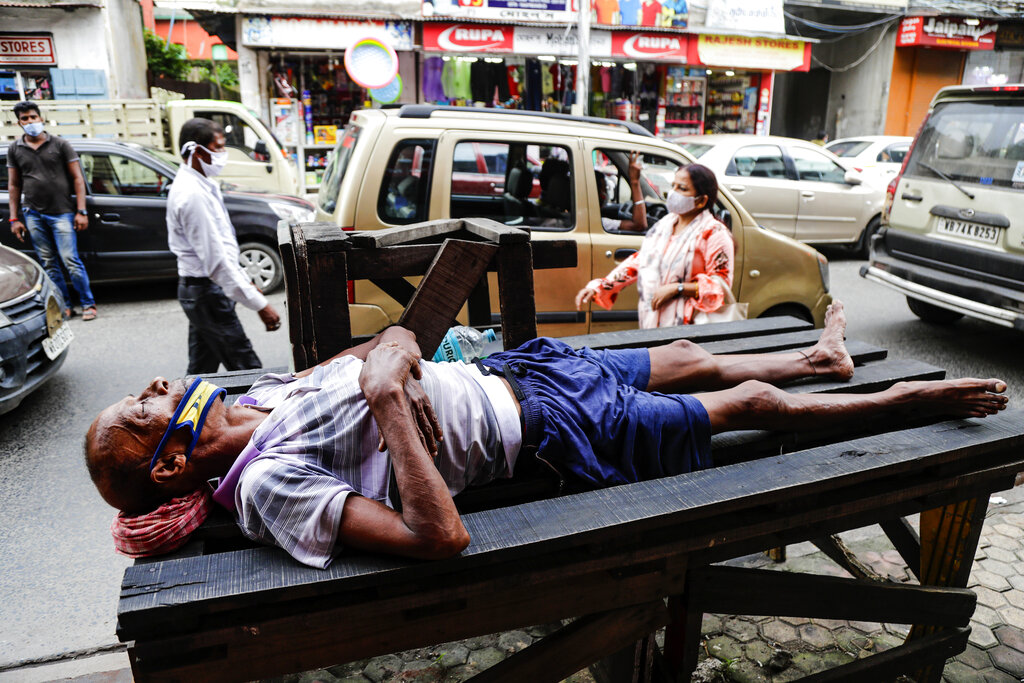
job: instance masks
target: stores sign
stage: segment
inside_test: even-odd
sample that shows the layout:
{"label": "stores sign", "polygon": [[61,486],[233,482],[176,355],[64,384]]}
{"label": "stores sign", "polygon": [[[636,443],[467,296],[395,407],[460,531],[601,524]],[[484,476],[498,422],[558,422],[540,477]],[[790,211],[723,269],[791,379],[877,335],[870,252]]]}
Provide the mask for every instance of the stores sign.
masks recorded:
{"label": "stores sign", "polygon": [[970,20],[960,17],[932,17],[906,17],[901,21],[897,38],[897,46],[927,46],[957,49],[993,50],[998,27],[997,23],[985,20]]}
{"label": "stores sign", "polygon": [[356,41],[368,37],[379,38],[396,50],[413,50],[413,34],[412,23],[407,21],[360,21],[318,18],[244,17],[242,25],[242,44],[251,47],[325,49],[346,49]]}
{"label": "stores sign", "polygon": [[56,65],[53,39],[49,36],[11,35],[0,34],[0,64]]}
{"label": "stores sign", "polygon": [[713,35],[703,34],[698,36],[696,41],[691,42],[689,60],[690,64],[700,64],[712,66],[788,71],[805,71],[809,70],[810,54],[810,45],[802,41],[783,39],[725,35]]}

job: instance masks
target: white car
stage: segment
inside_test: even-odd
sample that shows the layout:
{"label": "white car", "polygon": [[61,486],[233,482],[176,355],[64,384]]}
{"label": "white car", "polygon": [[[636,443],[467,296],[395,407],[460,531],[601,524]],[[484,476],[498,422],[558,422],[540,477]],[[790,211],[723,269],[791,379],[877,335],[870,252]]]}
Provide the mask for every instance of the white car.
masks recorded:
{"label": "white car", "polygon": [[853,165],[854,169],[866,176],[870,176],[887,184],[899,172],[904,158],[909,150],[913,138],[904,136],[861,136],[837,139],[826,144],[824,148]]}
{"label": "white car", "polygon": [[806,141],[786,137],[730,134],[720,135],[687,135],[672,140],[718,174],[720,185],[728,189],[754,217],[760,225],[807,243],[848,245],[866,256],[871,235],[879,229],[886,185],[861,175],[850,164],[817,145]]}

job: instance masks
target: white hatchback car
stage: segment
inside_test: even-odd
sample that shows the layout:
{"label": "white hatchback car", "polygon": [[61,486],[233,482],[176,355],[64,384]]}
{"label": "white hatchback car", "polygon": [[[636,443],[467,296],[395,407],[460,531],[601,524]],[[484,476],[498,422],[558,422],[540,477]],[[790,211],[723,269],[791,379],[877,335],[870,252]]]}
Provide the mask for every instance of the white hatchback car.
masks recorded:
{"label": "white hatchback car", "polygon": [[870,176],[875,180],[887,183],[899,172],[904,158],[909,150],[913,138],[905,136],[860,136],[837,139],[826,144],[826,149],[850,164],[864,176]]}
{"label": "white hatchback car", "polygon": [[861,175],[849,164],[814,143],[785,137],[726,134],[685,136],[671,139],[718,174],[720,183],[738,198],[760,225],[807,243],[818,244],[830,243],[847,245],[866,255],[871,236],[879,228],[886,186]]}

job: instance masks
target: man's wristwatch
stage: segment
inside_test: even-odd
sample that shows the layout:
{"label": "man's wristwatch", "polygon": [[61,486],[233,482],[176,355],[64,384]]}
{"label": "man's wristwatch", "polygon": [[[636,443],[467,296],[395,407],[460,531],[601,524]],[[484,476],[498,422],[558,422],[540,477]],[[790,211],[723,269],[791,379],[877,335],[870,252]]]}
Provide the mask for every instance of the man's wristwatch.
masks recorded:
{"label": "man's wristwatch", "polygon": [[80,209],[82,210],[77,210],[77,214],[80,215],[88,217],[88,211],[85,209]]}

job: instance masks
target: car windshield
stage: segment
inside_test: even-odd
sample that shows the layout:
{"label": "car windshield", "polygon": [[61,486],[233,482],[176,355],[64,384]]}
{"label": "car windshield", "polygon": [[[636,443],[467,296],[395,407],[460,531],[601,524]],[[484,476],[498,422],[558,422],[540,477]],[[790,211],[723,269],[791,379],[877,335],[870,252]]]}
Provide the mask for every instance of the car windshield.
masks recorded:
{"label": "car windshield", "polygon": [[951,102],[938,104],[925,122],[906,168],[906,176],[924,178],[938,178],[944,176],[958,182],[1003,187],[1024,188],[1024,103],[1008,102]]}
{"label": "car windshield", "polygon": [[680,146],[695,157],[699,158],[714,147],[713,145],[704,143],[692,142],[680,142]]}
{"label": "car windshield", "polygon": [[346,128],[343,136],[338,144],[330,154],[318,194],[318,202],[321,209],[328,214],[333,214],[336,208],[340,186],[357,143],[361,129],[358,125],[352,123]]}
{"label": "car windshield", "polygon": [[856,156],[866,149],[871,144],[869,141],[853,140],[848,141],[841,141],[830,144],[826,146],[827,150],[840,157],[852,157]]}
{"label": "car windshield", "polygon": [[138,149],[146,155],[159,161],[163,164],[169,165],[175,169],[180,165],[181,159],[166,151],[144,146],[139,146]]}

